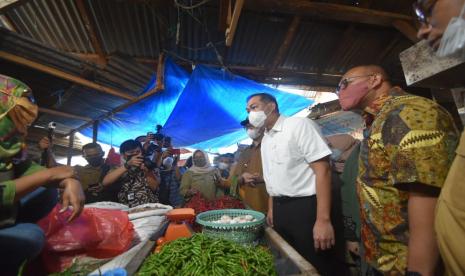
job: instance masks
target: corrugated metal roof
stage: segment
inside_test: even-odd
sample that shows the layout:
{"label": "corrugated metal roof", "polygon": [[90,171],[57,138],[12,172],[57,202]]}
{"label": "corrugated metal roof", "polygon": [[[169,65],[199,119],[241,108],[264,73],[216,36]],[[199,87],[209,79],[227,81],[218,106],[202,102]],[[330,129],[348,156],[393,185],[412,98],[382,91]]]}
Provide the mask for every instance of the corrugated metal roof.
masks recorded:
{"label": "corrugated metal roof", "polygon": [[[342,73],[352,66],[379,61],[398,79],[403,79],[398,53],[413,44],[393,28],[378,27],[362,24],[339,22],[303,17],[291,45],[273,74],[268,73],[283,42],[292,19],[292,15],[243,10],[241,15],[232,47],[228,48],[224,45],[224,32],[218,30],[218,1],[213,1],[189,13],[175,8],[172,1],[83,0],[91,21],[95,22],[95,31],[108,62],[104,68],[81,59],[68,53],[96,54],[75,0],[32,0],[8,10],[6,15],[19,33],[15,34],[0,28],[0,50],[8,52],[124,92],[133,96],[140,96],[156,69],[136,62],[133,57],[155,60],[163,50],[178,59],[201,63],[219,64],[218,54],[222,56],[226,66],[243,66],[247,68],[232,70],[250,78],[268,82],[281,81],[278,76],[286,83],[334,86]],[[32,86],[41,106],[93,118],[98,117],[126,101],[69,82],[22,67],[9,66],[3,73],[11,72]],[[411,0],[382,1],[362,0],[318,0],[324,2],[367,7],[374,9],[411,15]],[[63,119],[63,123],[69,120],[68,128],[81,125],[83,121]],[[180,24],[178,45],[176,39],[178,19]],[[45,116],[39,120],[49,119]]]}

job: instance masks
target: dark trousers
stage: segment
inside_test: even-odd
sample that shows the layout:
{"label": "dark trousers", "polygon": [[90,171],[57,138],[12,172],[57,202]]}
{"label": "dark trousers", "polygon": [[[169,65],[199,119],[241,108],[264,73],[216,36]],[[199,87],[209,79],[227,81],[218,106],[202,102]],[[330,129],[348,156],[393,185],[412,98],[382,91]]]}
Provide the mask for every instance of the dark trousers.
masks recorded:
{"label": "dark trousers", "polygon": [[[274,229],[300,254],[316,268],[321,275],[344,275],[345,271],[341,271],[341,263],[338,258],[336,248],[328,250],[316,252],[314,247],[313,228],[316,221],[317,201],[315,196],[309,197],[298,197],[294,198],[286,197],[273,197],[273,219]],[[336,243],[340,242],[337,238]]]}
{"label": "dark trousers", "polygon": [[0,229],[0,275],[17,275],[19,266],[26,260],[29,261],[39,255],[45,242],[45,237],[43,232],[39,226],[34,223],[47,215],[57,203],[58,194],[56,189],[47,189],[40,187],[21,199],[18,210],[17,223],[14,225]]}

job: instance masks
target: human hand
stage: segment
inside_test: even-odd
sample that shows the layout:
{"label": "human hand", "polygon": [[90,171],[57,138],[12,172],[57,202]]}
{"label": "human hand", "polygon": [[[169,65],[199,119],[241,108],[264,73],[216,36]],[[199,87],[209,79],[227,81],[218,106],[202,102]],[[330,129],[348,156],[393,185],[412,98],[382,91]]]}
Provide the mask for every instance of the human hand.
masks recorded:
{"label": "human hand", "polygon": [[274,227],[273,220],[273,210],[270,208],[269,208],[267,213],[266,220],[267,224],[271,227]]}
{"label": "human hand", "polygon": [[321,250],[325,250],[329,249],[333,246],[335,245],[335,239],[334,230],[330,220],[316,220],[313,230],[314,246],[316,250],[321,249]]}
{"label": "human hand", "polygon": [[77,175],[75,171],[72,167],[68,166],[60,166],[58,167],[51,168],[46,171],[50,174],[49,178],[51,182],[59,182],[65,179],[70,178],[77,178]]}
{"label": "human hand", "polygon": [[253,174],[246,172],[244,173],[243,173],[241,177],[242,177],[243,183],[250,186],[255,187],[255,185],[254,183],[256,178]]}
{"label": "human hand", "polygon": [[39,142],[38,144],[40,149],[43,151],[44,150],[48,150],[50,147],[50,139],[47,137],[43,137]]}
{"label": "human hand", "polygon": [[348,251],[358,256],[359,256],[360,253],[359,252],[360,246],[358,242],[348,241],[346,243],[346,247]]}
{"label": "human hand", "polygon": [[131,158],[126,162],[127,164],[128,165],[132,167],[141,167],[141,166],[143,163],[143,156],[141,155],[136,155],[138,156],[134,156]]}
{"label": "human hand", "polygon": [[72,209],[72,215],[68,218],[68,222],[72,221],[79,216],[83,209],[85,202],[85,197],[82,188],[81,184],[78,180],[70,178],[62,180],[59,186],[63,188],[62,201],[62,208],[59,212],[65,212],[71,205]]}

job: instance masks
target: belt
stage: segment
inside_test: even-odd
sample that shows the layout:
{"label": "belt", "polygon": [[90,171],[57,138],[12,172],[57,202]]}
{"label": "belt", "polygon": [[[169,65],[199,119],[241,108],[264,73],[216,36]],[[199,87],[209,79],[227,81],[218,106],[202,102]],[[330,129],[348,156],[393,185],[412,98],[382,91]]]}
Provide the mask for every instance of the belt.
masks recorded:
{"label": "belt", "polygon": [[307,200],[311,199],[316,198],[316,195],[311,195],[313,196],[294,197],[284,196],[276,196],[272,197],[274,202],[275,200],[277,203],[281,203],[293,201],[298,200]]}

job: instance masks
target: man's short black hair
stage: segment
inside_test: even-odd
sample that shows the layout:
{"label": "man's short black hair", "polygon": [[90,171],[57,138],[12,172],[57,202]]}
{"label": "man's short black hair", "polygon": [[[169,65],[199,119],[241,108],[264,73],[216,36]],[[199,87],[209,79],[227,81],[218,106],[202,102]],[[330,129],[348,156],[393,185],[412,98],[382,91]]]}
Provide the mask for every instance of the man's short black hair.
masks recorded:
{"label": "man's short black hair", "polygon": [[251,98],[259,96],[260,98],[260,100],[265,103],[274,103],[276,107],[276,111],[279,112],[279,107],[276,99],[273,95],[266,93],[255,93],[257,94],[253,94],[247,97],[247,103]]}
{"label": "man's short black hair", "polygon": [[97,143],[87,143],[89,144],[85,144],[82,148],[82,151],[89,149],[100,149],[98,150],[103,151],[101,146]]}
{"label": "man's short black hair", "polygon": [[124,142],[120,145],[120,154],[123,154],[127,152],[128,151],[133,150],[138,148],[142,149],[140,143],[134,140],[131,139]]}
{"label": "man's short black hair", "polygon": [[135,141],[142,142],[141,140],[143,139],[144,140],[148,137],[145,135],[140,135],[142,136],[138,136],[138,137],[134,139]]}

